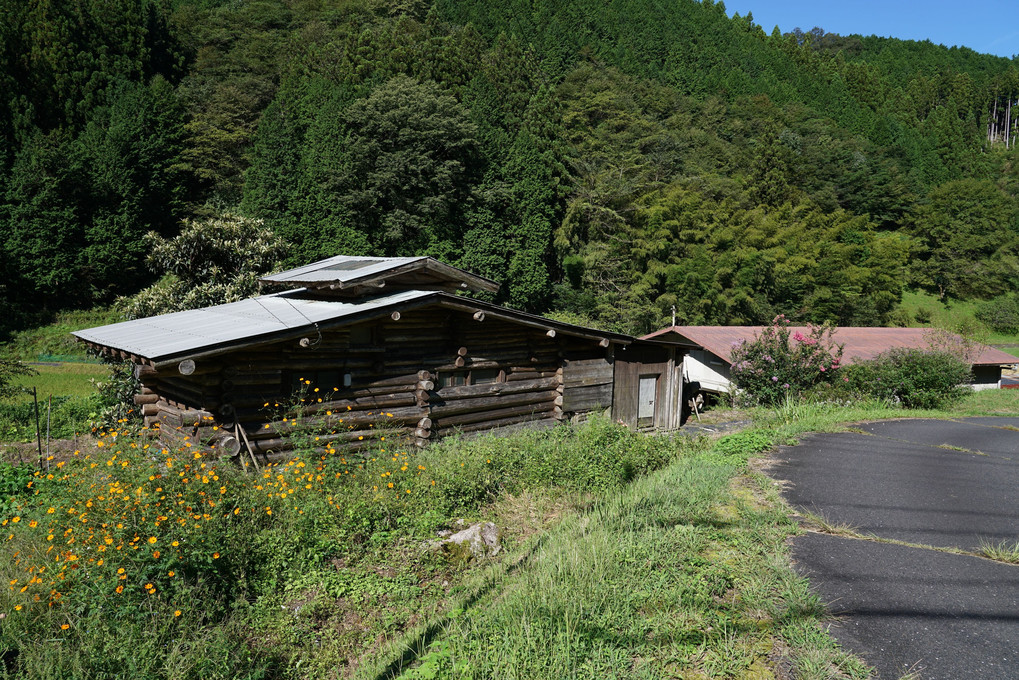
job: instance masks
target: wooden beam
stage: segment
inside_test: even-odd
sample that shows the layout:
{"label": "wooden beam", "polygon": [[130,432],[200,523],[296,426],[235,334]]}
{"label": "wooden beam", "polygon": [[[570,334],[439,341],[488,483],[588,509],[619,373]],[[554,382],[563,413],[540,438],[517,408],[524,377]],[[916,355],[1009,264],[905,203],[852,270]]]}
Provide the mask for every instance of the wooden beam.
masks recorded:
{"label": "wooden beam", "polygon": [[[488,308],[484,310],[479,309],[477,304],[472,305],[447,297],[440,300],[440,304],[445,307],[471,313],[476,320],[482,320],[488,316],[515,324],[539,329],[544,331],[548,330],[550,320],[540,317],[523,313],[514,313],[510,310],[503,311],[499,309]],[[575,327],[576,328],[560,329],[563,334],[595,341],[612,340],[601,333]],[[615,340],[621,344],[628,344],[633,340],[620,338]]]}

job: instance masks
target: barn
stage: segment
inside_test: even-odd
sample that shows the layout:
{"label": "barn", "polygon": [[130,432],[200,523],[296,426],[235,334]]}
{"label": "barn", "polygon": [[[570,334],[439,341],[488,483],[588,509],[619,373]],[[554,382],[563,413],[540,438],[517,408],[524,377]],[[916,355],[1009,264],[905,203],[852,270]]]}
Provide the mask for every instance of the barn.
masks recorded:
{"label": "barn", "polygon": [[[957,347],[967,347],[972,377],[971,387],[975,390],[1000,388],[1002,366],[1019,364],[1019,359],[993,347],[977,343],[967,343],[962,337],[949,333],[932,334],[932,328],[835,327],[831,337],[834,342],[843,346],[843,362],[850,363],[872,359],[891,348],[923,349],[946,342]],[[699,383],[700,390],[721,394],[731,390],[730,375],[732,350],[742,342],[752,340],[764,330],[764,326],[672,326],[643,337],[644,341],[671,342],[679,343],[688,350],[685,356],[683,370],[686,380]],[[809,333],[808,327],[790,327],[789,332]]]}
{"label": "barn", "polygon": [[133,362],[142,387],[136,398],[148,426],[158,429],[165,443],[202,442],[233,454],[271,459],[286,456],[295,445],[291,421],[283,421],[280,411],[302,397],[300,432],[314,434],[318,450],[355,449],[366,444],[381,421],[392,433],[412,439],[419,446],[448,435],[524,426],[547,426],[604,411],[631,427],[668,429],[680,426],[684,346],[671,341],[650,341],[565,323],[496,305],[465,295],[496,292],[499,284],[427,257],[394,258],[338,256],[262,279],[266,294],[237,302],[124,322],[75,332],[79,339],[106,356]]}

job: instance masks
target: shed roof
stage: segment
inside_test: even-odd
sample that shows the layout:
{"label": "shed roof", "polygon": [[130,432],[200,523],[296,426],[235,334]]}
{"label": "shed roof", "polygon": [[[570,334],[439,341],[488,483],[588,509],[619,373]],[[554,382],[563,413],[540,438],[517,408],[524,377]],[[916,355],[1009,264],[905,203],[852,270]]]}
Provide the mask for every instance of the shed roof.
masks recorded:
{"label": "shed roof", "polygon": [[201,309],[182,311],[78,331],[72,334],[100,350],[125,352],[131,359],[159,365],[166,365],[188,358],[221,354],[238,347],[304,336],[318,327],[336,327],[386,315],[392,311],[405,310],[436,304],[449,309],[470,312],[482,311],[488,315],[524,325],[594,340],[628,344],[635,340],[630,336],[576,326],[439,291],[404,291],[352,301],[311,299],[304,298],[305,288]]}
{"label": "shed roof", "polygon": [[[834,341],[844,345],[843,359],[848,363],[872,359],[881,353],[893,348],[929,348],[933,342],[932,329],[923,328],[847,327],[836,327],[832,336]],[[757,337],[766,326],[671,326],[641,338],[665,340],[670,337],[686,339],[704,348],[731,364],[732,349],[743,341]],[[978,342],[975,348],[975,355],[971,360],[971,365],[999,365],[1019,363],[1019,358]],[[801,326],[790,326],[789,331],[806,334],[810,328]],[[963,342],[962,336],[950,334],[952,341]]]}
{"label": "shed roof", "polygon": [[138,319],[84,330],[73,333],[78,338],[101,347],[115,349],[156,362],[266,337],[294,332],[303,333],[319,324],[386,308],[395,304],[416,300],[434,294],[427,291],[403,291],[360,302],[310,300],[297,297],[300,290],[252,298],[236,302]]}
{"label": "shed roof", "polygon": [[500,287],[498,283],[425,256],[413,257],[377,257],[340,255],[294,269],[263,277],[262,281],[270,284],[322,288],[343,293],[361,294],[367,289],[380,289],[386,286],[398,285],[404,288],[445,290],[451,292],[462,290],[495,292]]}

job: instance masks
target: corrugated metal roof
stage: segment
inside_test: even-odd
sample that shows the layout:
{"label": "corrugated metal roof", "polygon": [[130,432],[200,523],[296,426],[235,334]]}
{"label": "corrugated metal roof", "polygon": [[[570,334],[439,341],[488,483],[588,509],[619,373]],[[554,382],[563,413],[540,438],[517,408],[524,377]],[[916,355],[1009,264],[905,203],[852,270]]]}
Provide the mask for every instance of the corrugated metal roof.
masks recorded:
{"label": "corrugated metal roof", "polygon": [[[843,359],[848,363],[872,359],[881,353],[893,348],[929,348],[932,341],[932,329],[924,328],[844,327],[836,327],[832,336],[835,342],[844,345]],[[732,349],[744,340],[752,340],[766,327],[760,326],[675,326],[668,327],[643,337],[642,339],[658,339],[662,336],[672,333],[690,340],[730,363]],[[993,347],[976,343],[975,356],[970,363],[974,365],[999,365],[1019,363],[1019,359]],[[788,327],[791,332],[808,333],[808,327]],[[964,342],[960,335],[948,334],[955,342]]]}
{"label": "corrugated metal roof", "polygon": [[428,257],[377,257],[340,255],[276,274],[262,277],[263,281],[278,283],[304,283],[337,281],[345,283],[371,277],[408,264],[425,261]]}
{"label": "corrugated metal roof", "polygon": [[405,291],[376,297],[358,303],[301,299],[293,296],[298,290],[200,309],[190,310],[123,322],[75,332],[75,336],[85,341],[120,350],[155,361],[191,354],[240,341],[246,341],[286,331],[296,331],[313,328],[315,324],[330,321],[434,295],[431,291]]}
{"label": "corrugated metal roof", "polygon": [[341,255],[273,275],[265,276],[261,280],[270,284],[303,286],[310,288],[320,288],[329,287],[334,290],[356,290],[359,286],[380,287],[389,284],[404,288],[423,289],[435,288],[452,291],[466,290],[495,292],[500,288],[498,283],[456,267],[451,266],[426,256],[414,257],[378,257]]}

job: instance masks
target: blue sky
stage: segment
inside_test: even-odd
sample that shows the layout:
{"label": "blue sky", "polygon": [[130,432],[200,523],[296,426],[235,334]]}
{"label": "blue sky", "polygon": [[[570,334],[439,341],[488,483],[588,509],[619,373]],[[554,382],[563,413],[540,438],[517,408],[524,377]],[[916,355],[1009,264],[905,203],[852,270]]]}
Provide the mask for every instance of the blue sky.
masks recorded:
{"label": "blue sky", "polygon": [[760,25],[769,35],[776,24],[783,33],[798,27],[807,32],[816,25],[829,32],[845,35],[851,34],[874,35],[912,40],[928,40],[948,46],[965,46],[979,52],[1009,57],[1019,54],[1019,4],[1014,0],[930,0],[924,3],[913,0],[724,0],[729,16],[736,12],[743,16],[752,11],[755,24]]}

